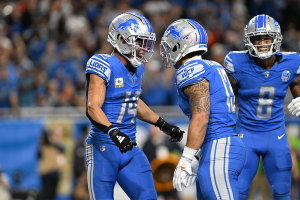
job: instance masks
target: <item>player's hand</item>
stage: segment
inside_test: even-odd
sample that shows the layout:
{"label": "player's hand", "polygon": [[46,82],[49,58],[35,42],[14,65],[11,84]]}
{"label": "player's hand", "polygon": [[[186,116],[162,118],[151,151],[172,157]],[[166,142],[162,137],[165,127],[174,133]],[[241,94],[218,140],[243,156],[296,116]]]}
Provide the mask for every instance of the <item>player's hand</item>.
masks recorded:
{"label": "player's hand", "polygon": [[180,128],[174,125],[168,124],[170,123],[164,122],[166,123],[162,126],[161,130],[166,134],[170,136],[170,137],[169,141],[173,142],[177,142],[181,141],[183,137],[184,131],[180,130]]}
{"label": "player's hand", "polygon": [[300,114],[300,97],[296,97],[298,98],[293,99],[289,105],[288,104],[288,108],[289,112],[293,115],[296,115],[298,118]]}
{"label": "player's hand", "polygon": [[174,125],[172,125],[165,121],[163,118],[159,117],[159,118],[156,123],[155,126],[159,127],[161,131],[162,131],[166,134],[170,136],[170,137],[169,141],[174,142],[178,142],[182,140],[184,131],[180,130],[180,128]]}
{"label": "player's hand", "polygon": [[191,163],[191,172],[193,173],[189,174],[187,172],[185,176],[181,178],[181,183],[185,186],[183,187],[188,187],[194,183],[196,179],[198,171],[199,165],[199,160],[195,157],[194,157]]}
{"label": "player's hand", "polygon": [[129,136],[123,133],[118,129],[113,129],[115,130],[110,131],[109,135],[112,140],[116,145],[119,149],[121,153],[127,153],[125,152],[130,151],[134,148],[132,147],[137,145],[137,143],[130,139]]}
{"label": "player's hand", "polygon": [[181,165],[179,163],[176,168],[173,177],[173,187],[178,191],[182,191],[182,184],[186,187],[188,187],[195,180],[196,176],[192,176],[191,164],[190,164],[184,168],[183,169]]}

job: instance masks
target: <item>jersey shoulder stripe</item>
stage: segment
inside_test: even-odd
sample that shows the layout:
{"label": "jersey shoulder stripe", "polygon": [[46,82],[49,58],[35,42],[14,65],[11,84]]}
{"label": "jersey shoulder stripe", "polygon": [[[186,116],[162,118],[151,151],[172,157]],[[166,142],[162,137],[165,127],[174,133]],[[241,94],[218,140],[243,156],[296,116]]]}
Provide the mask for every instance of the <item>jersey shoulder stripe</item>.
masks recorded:
{"label": "jersey shoulder stripe", "polygon": [[224,64],[223,66],[227,73],[232,74],[236,72],[237,68],[237,66],[234,66],[235,61],[240,59],[241,61],[246,55],[248,51],[249,50],[244,50],[246,51],[232,51],[227,54],[224,59]]}
{"label": "jersey shoulder stripe", "polygon": [[110,80],[111,70],[111,66],[105,55],[102,55],[98,54],[93,56],[88,60],[86,68],[86,74],[89,73],[93,73],[103,78],[107,86],[108,86]]}
{"label": "jersey shoulder stripe", "polygon": [[205,72],[204,65],[199,62],[195,61],[191,62],[190,62],[184,65],[177,71],[176,76],[176,82],[178,87],[181,88],[189,84],[199,82],[203,80],[204,79],[203,75]]}

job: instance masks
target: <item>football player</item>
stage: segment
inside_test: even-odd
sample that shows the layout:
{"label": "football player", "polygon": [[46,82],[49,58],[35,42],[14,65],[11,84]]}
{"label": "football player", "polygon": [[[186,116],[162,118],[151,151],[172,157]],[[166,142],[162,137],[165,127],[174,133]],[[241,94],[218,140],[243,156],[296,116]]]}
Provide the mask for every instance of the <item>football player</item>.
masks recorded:
{"label": "football player", "polygon": [[237,123],[236,132],[242,140],[246,148],[246,159],[244,167],[240,176],[239,175],[240,200],[246,200],[247,198],[251,183],[257,171],[259,163],[260,157],[262,157],[263,167],[272,190],[273,198],[283,200],[290,199],[291,185],[291,172],[292,164],[291,155],[285,127],[284,114],[284,100],[289,86],[294,97],[300,97],[300,77],[298,77],[300,70],[300,57],[298,53],[287,53],[279,52],[282,39],[280,26],[276,20],[269,16],[263,14],[253,17],[246,26],[244,40],[245,44],[249,49],[245,51],[237,51],[229,52],[225,58],[224,63],[224,67],[227,73],[235,94],[238,98],[238,107],[239,109]]}
{"label": "football player", "polygon": [[86,78],[87,116],[92,123],[92,127],[87,140],[86,156],[88,184],[89,191],[91,199],[113,199],[113,192],[116,180],[130,199],[139,199],[148,200],[157,199],[157,194],[155,190],[154,183],[149,162],[144,154],[137,145],[136,140],[136,118],[152,124],[158,127],[167,134],[170,135],[170,140],[176,142],[182,140],[183,132],[178,127],[171,125],[157,115],[139,98],[142,92],[141,85],[141,80],[144,74],[144,67],[143,63],[148,61],[153,53],[155,39],[155,35],[149,22],[145,17],[137,13],[125,13],[116,17],[111,23],[109,27],[109,34],[107,40],[114,48],[113,54],[109,55],[98,54],[91,57],[87,63],[85,72]]}
{"label": "football player", "polygon": [[[245,154],[245,148],[240,139],[235,132],[236,119],[236,115],[233,92],[225,71],[219,63],[209,60],[205,60],[201,57],[207,50],[207,35],[205,29],[198,23],[189,19],[182,19],[174,22],[166,29],[161,42],[161,54],[166,66],[176,69],[175,81],[178,93],[179,105],[183,112],[190,120],[186,145],[173,177],[173,186],[180,192],[183,186],[187,187],[192,184],[196,176],[199,176],[196,183],[197,189],[197,199],[205,199],[209,200],[220,199],[238,199],[238,177],[244,164]],[[196,152],[200,161],[195,158]]]}

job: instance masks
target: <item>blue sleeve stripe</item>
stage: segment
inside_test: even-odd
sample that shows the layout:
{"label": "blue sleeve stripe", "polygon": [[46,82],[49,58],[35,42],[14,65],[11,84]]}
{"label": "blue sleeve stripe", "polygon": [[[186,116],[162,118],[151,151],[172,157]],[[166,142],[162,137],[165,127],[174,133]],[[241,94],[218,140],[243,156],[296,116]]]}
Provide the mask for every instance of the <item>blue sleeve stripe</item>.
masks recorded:
{"label": "blue sleeve stripe", "polygon": [[201,77],[197,79],[195,79],[191,81],[187,84],[184,84],[188,81],[185,81],[185,83],[183,83],[177,86],[180,88],[182,88],[186,86],[187,85],[194,83],[201,82],[204,78],[205,77]]}
{"label": "blue sleeve stripe", "polygon": [[109,67],[110,66],[109,63],[108,63],[101,59],[96,57],[92,57],[91,59],[102,63],[106,66]]}
{"label": "blue sleeve stripe", "polygon": [[[178,83],[178,87],[181,88],[182,86],[183,85],[188,82],[190,81],[194,82],[193,79],[184,79],[184,80]],[[199,72],[194,74],[193,77],[196,77],[200,75],[205,73],[204,69],[203,71]],[[204,78],[202,77],[197,78],[199,79],[194,79],[197,80],[201,80]]]}
{"label": "blue sleeve stripe", "polygon": [[88,73],[92,73],[97,75],[104,79],[107,86],[109,85],[108,77],[100,71],[98,71],[94,69],[88,67],[86,70],[86,75]]}
{"label": "blue sleeve stripe", "polygon": [[232,62],[232,59],[227,55],[225,58],[225,60],[227,60],[231,62]]}
{"label": "blue sleeve stripe", "polygon": [[[91,65],[88,65],[89,69],[91,69],[99,73],[103,73],[100,69]],[[87,69],[88,69],[88,68],[87,67]],[[106,77],[107,77],[107,76],[106,75]]]}

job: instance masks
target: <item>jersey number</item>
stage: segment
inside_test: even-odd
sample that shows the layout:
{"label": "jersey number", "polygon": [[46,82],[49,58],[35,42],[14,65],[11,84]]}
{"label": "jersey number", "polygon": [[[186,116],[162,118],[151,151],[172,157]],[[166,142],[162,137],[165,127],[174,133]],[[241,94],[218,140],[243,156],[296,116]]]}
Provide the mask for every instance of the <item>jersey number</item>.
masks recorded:
{"label": "jersey number", "polygon": [[131,102],[130,99],[131,95],[131,91],[126,91],[125,99],[124,103],[121,104],[121,107],[119,115],[116,122],[118,123],[122,123],[126,110],[127,105],[128,103],[128,107],[127,111],[129,115],[133,115],[133,116],[130,122],[133,123],[134,123],[134,120],[137,114],[137,102],[141,93],[141,91],[136,91],[133,96]]}
{"label": "jersey number", "polygon": [[[260,87],[258,102],[257,110],[256,114],[257,118],[262,119],[267,119],[271,118],[272,114],[272,108],[275,95],[275,88],[271,86],[264,86]],[[266,109],[265,112],[263,111],[264,105]],[[266,99],[266,95],[268,92],[268,96]]]}
{"label": "jersey number", "polygon": [[235,102],[235,98],[231,85],[224,69],[220,68],[217,68],[218,72],[221,77],[225,90],[227,96],[226,103],[228,107],[228,112],[236,113]]}

